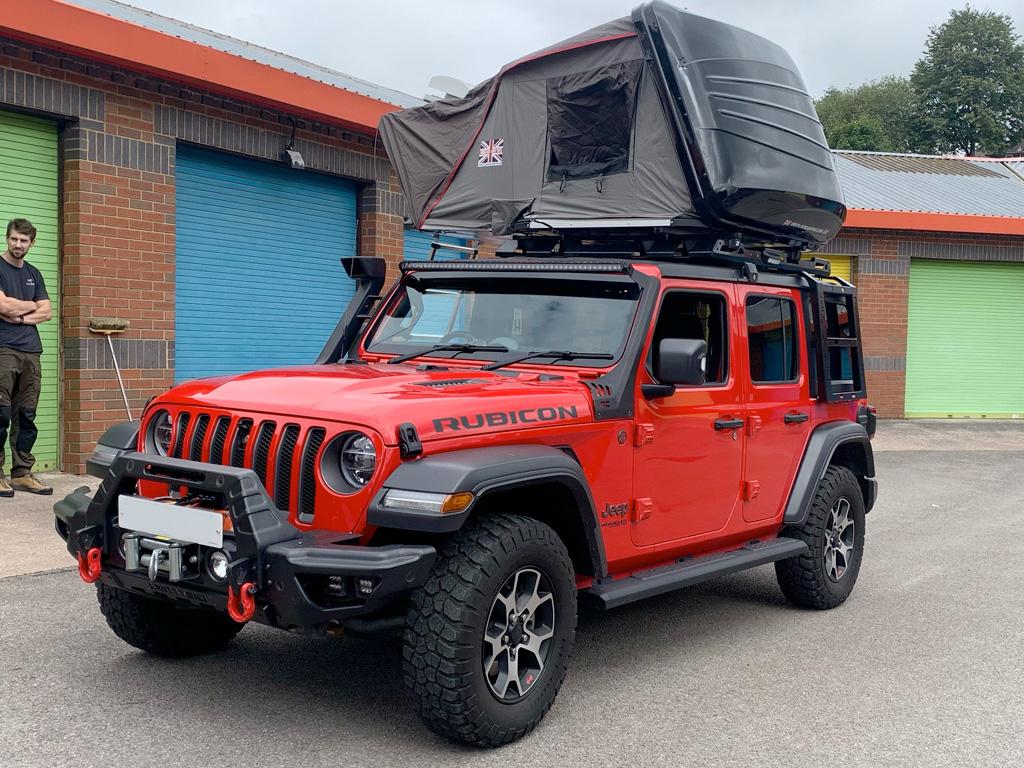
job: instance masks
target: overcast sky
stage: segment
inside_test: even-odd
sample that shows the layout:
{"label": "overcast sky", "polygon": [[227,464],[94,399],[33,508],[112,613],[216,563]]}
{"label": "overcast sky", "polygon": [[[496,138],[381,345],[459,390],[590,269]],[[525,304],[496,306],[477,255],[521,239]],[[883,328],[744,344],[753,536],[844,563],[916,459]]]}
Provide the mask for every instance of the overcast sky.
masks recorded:
{"label": "overcast sky", "polygon": [[[417,96],[423,96],[431,75],[449,75],[473,84],[489,77],[508,61],[608,20],[628,15],[636,0],[404,0],[289,0],[129,0],[130,4],[267,47]],[[930,26],[942,23],[959,4],[940,0],[695,0],[677,3],[681,7],[749,29],[783,45],[792,54],[815,97],[829,87],[856,85],[889,74],[909,74],[922,49]],[[1024,0],[974,0],[974,7],[1009,14],[1018,33],[1024,31]]]}

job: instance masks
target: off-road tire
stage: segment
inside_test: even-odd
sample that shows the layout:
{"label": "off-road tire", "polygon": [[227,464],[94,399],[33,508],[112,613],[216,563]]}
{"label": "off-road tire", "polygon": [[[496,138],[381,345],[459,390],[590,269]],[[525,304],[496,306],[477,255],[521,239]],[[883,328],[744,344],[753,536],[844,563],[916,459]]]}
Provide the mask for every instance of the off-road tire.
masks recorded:
{"label": "off-road tire", "polygon": [[[860,484],[851,470],[841,466],[829,466],[819,483],[805,524],[799,528],[785,528],[779,535],[806,541],[809,550],[803,555],[779,561],[775,564],[778,582],[786,598],[797,607],[821,610],[831,609],[843,603],[852,592],[858,576],[864,549],[865,531],[865,508]],[[831,511],[842,498],[849,502],[849,516],[854,524],[853,548],[848,565],[840,578],[836,581],[827,574],[825,552],[828,532],[827,527]]]}
{"label": "off-road tire", "polygon": [[[495,514],[472,521],[444,544],[426,582],[411,595],[404,638],[403,661],[404,680],[419,715],[429,729],[447,739],[479,747],[494,747],[516,740],[532,730],[550,709],[565,676],[575,634],[577,609],[574,569],[564,543],[549,526],[528,517]],[[544,647],[547,661],[535,683],[514,703],[503,702],[495,695],[484,671],[485,629],[491,629],[490,614],[506,581],[526,568],[537,570],[547,580],[553,600],[554,634]]]}
{"label": "off-road tire", "polygon": [[169,602],[147,597],[99,583],[97,587],[97,595],[102,614],[116,635],[129,644],[155,656],[177,658],[206,654],[220,650],[230,642],[244,625],[233,621],[229,616],[205,610],[180,608]]}

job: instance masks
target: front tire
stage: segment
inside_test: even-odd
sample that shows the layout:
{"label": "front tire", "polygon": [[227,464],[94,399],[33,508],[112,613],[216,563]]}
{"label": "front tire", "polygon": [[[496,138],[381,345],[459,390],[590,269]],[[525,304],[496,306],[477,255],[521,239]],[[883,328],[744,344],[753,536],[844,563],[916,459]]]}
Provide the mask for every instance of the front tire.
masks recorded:
{"label": "front tire", "polygon": [[404,681],[422,720],[432,731],[448,739],[480,747],[494,747],[514,741],[532,730],[549,710],[564,680],[575,633],[577,610],[574,568],[562,540],[549,526],[533,519],[511,515],[494,515],[474,520],[445,543],[426,583],[411,596],[404,642]]}
{"label": "front tire", "polygon": [[844,602],[852,592],[858,576],[863,554],[865,537],[865,510],[861,488],[856,476],[847,467],[829,466],[819,484],[805,525],[798,529],[784,529],[779,535],[804,540],[808,546],[807,554],[775,562],[777,578],[786,599],[800,607],[821,610],[833,608]]}
{"label": "front tire", "polygon": [[181,658],[219,651],[231,641],[244,625],[235,622],[227,616],[207,610],[181,608],[169,602],[144,596],[109,586],[100,582],[97,586],[97,595],[102,614],[116,635],[129,644],[152,655],[173,658]]}

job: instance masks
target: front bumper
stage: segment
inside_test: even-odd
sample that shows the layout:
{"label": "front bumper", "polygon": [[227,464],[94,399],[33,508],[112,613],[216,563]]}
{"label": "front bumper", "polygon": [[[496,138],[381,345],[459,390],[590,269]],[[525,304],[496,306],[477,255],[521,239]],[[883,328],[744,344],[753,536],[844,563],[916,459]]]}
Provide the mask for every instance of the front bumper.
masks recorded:
{"label": "front bumper", "polygon": [[[114,458],[94,497],[81,488],[54,505],[56,530],[65,539],[69,553],[79,559],[94,548],[100,550],[100,580],[108,585],[194,607],[227,610],[229,585],[237,594],[246,584],[254,586],[256,620],[273,626],[316,634],[349,618],[379,613],[425,581],[437,552],[428,545],[361,546],[354,543],[359,536],[321,531],[301,531],[287,521],[287,513],[277,509],[253,470],[126,452]],[[157,571],[153,579],[146,570],[128,570],[120,545],[123,532],[118,526],[118,503],[121,495],[134,495],[139,479],[186,487],[189,493],[213,497],[230,516],[233,535],[225,538],[223,549],[229,560],[227,579],[218,584],[208,570],[198,567],[174,582],[166,571]],[[210,553],[201,551],[199,545],[183,542],[201,559]]]}

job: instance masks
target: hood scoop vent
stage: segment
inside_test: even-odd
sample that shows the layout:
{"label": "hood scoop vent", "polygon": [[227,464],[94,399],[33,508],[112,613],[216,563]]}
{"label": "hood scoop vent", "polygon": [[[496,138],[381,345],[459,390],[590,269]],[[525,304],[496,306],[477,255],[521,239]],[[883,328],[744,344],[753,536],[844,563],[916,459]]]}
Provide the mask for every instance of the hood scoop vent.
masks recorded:
{"label": "hood scoop vent", "polygon": [[473,385],[490,383],[488,379],[480,379],[465,378],[461,379],[453,379],[430,381],[415,382],[414,385],[436,388],[447,388],[457,386]]}

